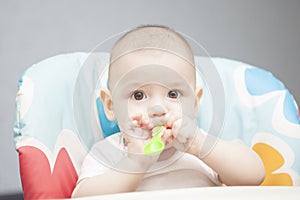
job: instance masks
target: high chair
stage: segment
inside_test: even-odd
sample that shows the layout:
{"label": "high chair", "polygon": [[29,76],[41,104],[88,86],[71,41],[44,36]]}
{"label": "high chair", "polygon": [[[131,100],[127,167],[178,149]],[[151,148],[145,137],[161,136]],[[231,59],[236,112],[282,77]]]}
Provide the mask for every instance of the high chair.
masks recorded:
{"label": "high chair", "polygon": [[[90,54],[86,53],[71,53],[52,57],[35,64],[26,70],[19,80],[19,89],[16,99],[16,110],[14,128],[14,138],[19,157],[21,180],[25,199],[58,198],[70,198],[76,183],[82,162],[88,151],[95,142],[119,131],[117,123],[107,119],[104,114],[102,104],[99,98],[99,89],[101,84],[108,80],[99,80],[99,85],[94,88],[89,83],[88,77],[85,81],[78,80],[82,67],[86,64]],[[225,140],[240,139],[257,153],[263,161],[266,171],[266,176],[262,186],[300,186],[300,124],[298,107],[292,96],[282,83],[269,72],[245,63],[223,58],[211,58],[221,79],[224,90],[224,104],[225,108],[224,123],[219,136]],[[200,103],[200,110],[198,120],[200,127],[208,132],[212,118],[212,106],[209,94],[204,86],[204,96]],[[109,53],[99,53],[94,61],[89,61],[89,65],[108,66]],[[195,57],[196,65],[205,65],[205,58]],[[95,122],[91,124],[91,120]]]}

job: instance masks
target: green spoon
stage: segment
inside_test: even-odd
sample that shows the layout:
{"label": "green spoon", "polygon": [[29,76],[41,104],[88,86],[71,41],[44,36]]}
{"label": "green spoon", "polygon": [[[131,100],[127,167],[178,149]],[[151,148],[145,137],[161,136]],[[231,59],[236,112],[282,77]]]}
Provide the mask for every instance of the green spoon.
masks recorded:
{"label": "green spoon", "polygon": [[149,142],[149,143],[144,146],[144,153],[150,155],[158,154],[159,153],[163,150],[165,146],[162,140],[161,139],[161,134],[166,128],[163,126],[157,126],[152,130],[153,136]]}

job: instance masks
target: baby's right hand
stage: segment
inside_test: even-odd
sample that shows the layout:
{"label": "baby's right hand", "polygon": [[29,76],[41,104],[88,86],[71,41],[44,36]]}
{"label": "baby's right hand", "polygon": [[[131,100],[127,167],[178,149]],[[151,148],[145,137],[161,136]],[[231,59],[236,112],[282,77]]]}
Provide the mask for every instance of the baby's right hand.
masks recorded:
{"label": "baby's right hand", "polygon": [[129,122],[127,127],[125,131],[121,134],[123,134],[123,141],[126,148],[127,146],[127,151],[128,157],[129,157],[137,162],[141,165],[146,167],[150,167],[157,160],[159,156],[159,154],[153,156],[144,154],[144,147],[150,140],[152,135],[151,128],[149,122],[149,120],[141,115],[136,115],[132,117],[131,116],[131,121]]}
{"label": "baby's right hand", "polygon": [[126,123],[122,132],[134,138],[141,139],[147,139],[151,137],[151,129],[149,119],[141,114],[137,114],[135,115],[130,117],[129,121]]}

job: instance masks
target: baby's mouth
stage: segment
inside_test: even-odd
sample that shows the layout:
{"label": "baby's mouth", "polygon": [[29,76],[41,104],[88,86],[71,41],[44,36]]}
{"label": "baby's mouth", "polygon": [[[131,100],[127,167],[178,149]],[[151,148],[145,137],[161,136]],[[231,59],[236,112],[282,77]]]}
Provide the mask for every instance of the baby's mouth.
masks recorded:
{"label": "baby's mouth", "polygon": [[163,117],[155,117],[151,119],[150,120],[149,127],[152,132],[152,129],[158,126],[164,126],[165,124],[165,116],[161,116]]}

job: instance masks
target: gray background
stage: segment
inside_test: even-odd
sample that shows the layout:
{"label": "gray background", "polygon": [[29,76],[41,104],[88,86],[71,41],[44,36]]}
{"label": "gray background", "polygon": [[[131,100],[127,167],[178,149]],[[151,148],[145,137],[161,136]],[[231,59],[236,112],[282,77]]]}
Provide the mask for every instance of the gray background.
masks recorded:
{"label": "gray background", "polygon": [[19,178],[17,154],[14,149],[13,137],[13,120],[15,107],[14,103],[18,79],[22,72],[31,65],[45,58],[68,52],[83,51],[90,51],[97,44],[113,34],[117,33],[131,27],[143,24],[161,24],[166,25],[189,35],[202,44],[211,55],[236,59],[270,70],[275,76],[282,80],[292,93],[298,102],[300,101],[300,66],[300,0],[251,0],[206,1],[192,0],[97,0],[74,0],[46,1],[30,0],[26,1],[8,0],[0,0],[0,140],[0,195],[22,191]]}

